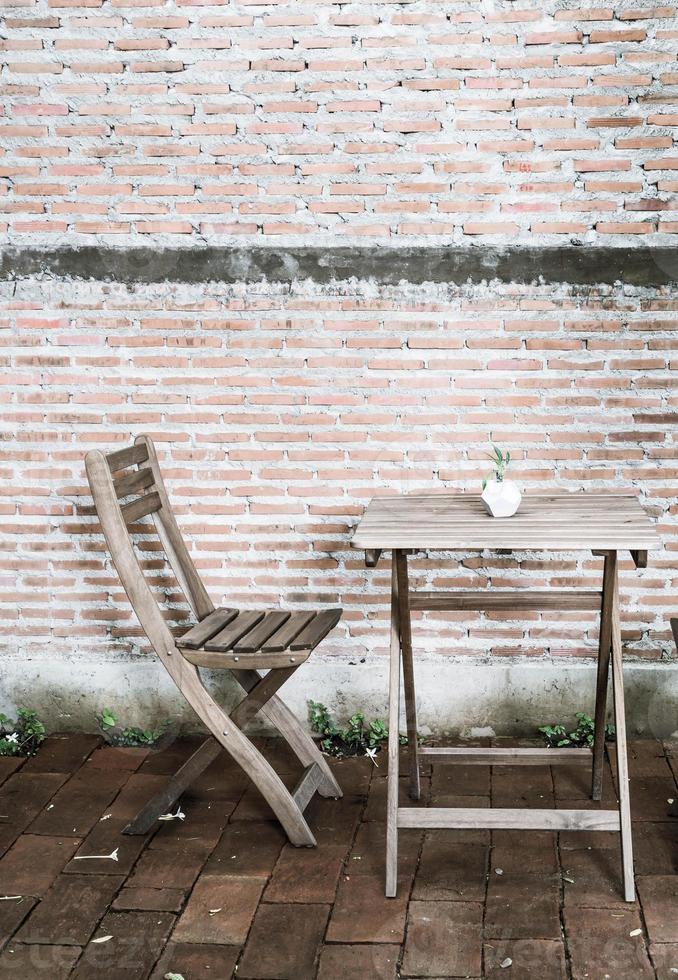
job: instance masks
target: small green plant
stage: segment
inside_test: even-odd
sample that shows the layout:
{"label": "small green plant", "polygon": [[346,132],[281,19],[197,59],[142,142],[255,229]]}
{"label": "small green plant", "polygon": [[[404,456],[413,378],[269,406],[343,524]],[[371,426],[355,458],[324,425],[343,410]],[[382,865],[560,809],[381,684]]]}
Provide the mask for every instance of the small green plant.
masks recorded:
{"label": "small green plant", "polygon": [[143,729],[138,727],[120,727],[117,718],[111,709],[105,707],[97,718],[99,727],[108,743],[114,746],[123,747],[151,747],[157,744],[162,737],[166,734],[170,724],[169,720],[165,720],[156,728]]}
{"label": "small green plant", "polygon": [[[583,712],[576,712],[577,726],[573,731],[568,732],[564,724],[542,726],[538,730],[542,735],[549,747],[589,747],[593,746],[595,731],[595,724],[592,718]],[[605,739],[611,741],[615,739],[615,726],[608,723],[605,727]]]}
{"label": "small green plant", "polygon": [[19,708],[17,714],[17,720],[13,721],[6,715],[0,713],[0,756],[33,756],[45,738],[45,728],[35,711],[24,708]]}
{"label": "small green plant", "polygon": [[[492,460],[494,467],[494,477],[497,482],[503,482],[506,469],[510,463],[511,455],[509,450],[504,454],[496,445],[492,444],[493,453],[487,453],[488,458]],[[482,486],[484,490],[490,477],[488,476],[483,481]]]}
{"label": "small green plant", "polygon": [[[348,719],[346,727],[342,729],[337,728],[329,711],[324,704],[309,699],[309,721],[312,731],[320,736],[320,747],[326,754],[338,757],[349,756],[372,755],[379,750],[388,737],[388,729],[382,720],[376,719],[367,723],[363,712],[357,712]],[[407,737],[400,735],[400,744],[406,744]]]}

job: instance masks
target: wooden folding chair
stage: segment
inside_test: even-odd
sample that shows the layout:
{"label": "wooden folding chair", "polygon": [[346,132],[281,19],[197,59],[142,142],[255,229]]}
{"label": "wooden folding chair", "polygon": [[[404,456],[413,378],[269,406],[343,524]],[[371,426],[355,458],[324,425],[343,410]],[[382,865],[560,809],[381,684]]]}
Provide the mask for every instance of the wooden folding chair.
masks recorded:
{"label": "wooden folding chair", "polygon": [[[212,734],[127,827],[125,833],[144,834],[224,748],[252,780],[278,818],[294,846],[315,846],[315,839],[303,812],[316,791],[323,797],[341,797],[341,790],[323,755],[276,693],[338,622],[343,610],[307,611],[240,611],[234,608],[215,608],[207,593],[181,535],[168,498],[151,438],[141,435],[132,446],[105,455],[96,449],[86,454],[86,470],[97,513],[114,566],[148,640],[186,700]],[[198,622],[176,641],[168,627],[154,595],[143,574],[132,540],[135,529],[146,534],[153,525],[136,525],[145,516],[151,515],[158,537],[177,580]],[[297,787],[290,793],[274,769],[241,730],[259,713],[282,734],[305,768]],[[215,701],[202,682],[197,667],[228,669],[247,694],[229,716]]]}

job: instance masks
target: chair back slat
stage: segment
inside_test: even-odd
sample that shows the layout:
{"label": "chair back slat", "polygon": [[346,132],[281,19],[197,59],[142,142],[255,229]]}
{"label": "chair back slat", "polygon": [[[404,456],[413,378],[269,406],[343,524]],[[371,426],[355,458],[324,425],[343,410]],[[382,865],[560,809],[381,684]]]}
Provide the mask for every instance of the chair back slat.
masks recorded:
{"label": "chair back slat", "polygon": [[105,458],[111,472],[113,473],[137,464],[144,462],[148,459],[148,454],[146,445],[142,443],[137,443],[113,452],[106,455]]}
{"label": "chair back slat", "polygon": [[160,495],[156,490],[152,492],[139,497],[125,504],[120,507],[122,515],[127,525],[131,524],[143,517],[158,512],[162,505]]}
{"label": "chair back slat", "polygon": [[117,498],[121,500],[143,489],[148,489],[153,486],[155,479],[154,475],[150,467],[144,467],[123,475],[113,480]]}

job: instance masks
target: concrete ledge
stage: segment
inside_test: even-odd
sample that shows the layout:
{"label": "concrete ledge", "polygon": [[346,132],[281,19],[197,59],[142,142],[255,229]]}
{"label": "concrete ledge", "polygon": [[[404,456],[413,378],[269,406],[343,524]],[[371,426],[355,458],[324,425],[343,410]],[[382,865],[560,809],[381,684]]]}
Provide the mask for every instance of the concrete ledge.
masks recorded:
{"label": "concrete ledge", "polygon": [[[540,724],[573,720],[576,710],[593,711],[596,668],[593,664],[513,661],[483,664],[437,657],[419,659],[416,664],[420,728],[423,733],[533,735]],[[95,730],[95,716],[104,706],[111,707],[126,724],[145,724],[171,717],[183,731],[198,728],[194,714],[180,698],[163,668],[151,656],[147,658],[112,660],[106,663],[77,660],[77,669],[65,672],[63,660],[30,661],[30,671],[22,658],[4,660],[0,692],[0,711],[12,714],[18,704],[37,708],[50,730]],[[341,721],[360,709],[372,716],[386,717],[388,663],[381,658],[354,665],[329,657],[314,657],[285,685],[282,694],[301,719],[306,717],[308,698],[324,702]],[[659,737],[678,736],[678,663],[662,664],[626,663],[625,670],[628,728],[630,736]],[[230,709],[239,699],[233,682],[219,673],[211,674],[215,693]]]}
{"label": "concrete ledge", "polygon": [[575,285],[615,284],[654,287],[678,281],[678,248],[584,246],[540,247],[453,246],[389,247],[220,247],[164,248],[138,247],[120,248],[86,246],[43,250],[6,248],[0,254],[0,281],[39,276],[70,279],[109,281],[131,284],[172,282],[285,283],[307,279],[324,285],[355,279],[385,285],[433,283],[461,284],[495,280],[508,283],[565,283]]}

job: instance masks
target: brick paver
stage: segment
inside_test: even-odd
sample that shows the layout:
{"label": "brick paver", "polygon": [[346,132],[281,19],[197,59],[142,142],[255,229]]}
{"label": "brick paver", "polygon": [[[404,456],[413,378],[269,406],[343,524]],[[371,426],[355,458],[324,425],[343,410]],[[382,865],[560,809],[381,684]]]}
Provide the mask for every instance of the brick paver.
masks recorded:
{"label": "brick paver", "polygon": [[151,980],[163,980],[169,972],[184,976],[187,980],[205,978],[211,980],[220,980],[231,977],[241,952],[241,948],[219,945],[169,943],[161,957],[152,975]]}
{"label": "brick paver", "polygon": [[652,961],[657,973],[657,980],[674,980],[678,973],[678,944],[650,944],[650,953]]}
{"label": "brick paver", "polygon": [[16,940],[25,943],[65,944],[82,946],[86,944],[124,880],[122,877],[61,875],[44,897],[40,904],[17,934]]}
{"label": "brick paver", "polygon": [[341,878],[328,930],[328,938],[332,941],[347,943],[401,943],[404,938],[408,895],[411,887],[411,880],[401,876],[398,881],[398,895],[394,898],[388,899],[384,897],[383,879],[371,876],[349,874]]}
{"label": "brick paver", "polygon": [[525,938],[556,939],[560,937],[559,882],[555,875],[537,875],[506,872],[500,875],[495,871],[489,876],[485,923],[485,934],[487,938],[504,939],[521,939]]}
{"label": "brick paver", "polygon": [[492,941],[484,943],[484,975],[487,980],[504,980],[508,977],[514,980],[567,980],[567,973],[564,943],[560,940],[545,940],[523,939],[517,940]]}
{"label": "brick paver", "polygon": [[239,945],[245,942],[265,882],[259,877],[233,877],[205,875],[197,882],[176,928],[175,937],[178,941],[215,944]]}
{"label": "brick paver", "polygon": [[23,834],[0,861],[0,892],[4,893],[8,892],[36,897],[43,897],[78,847],[80,843],[79,839],[49,837]]}
{"label": "brick paver", "polygon": [[372,980],[395,980],[397,966],[400,955],[400,947],[396,945],[391,946],[383,944],[367,945],[354,945],[326,944],[322,950],[317,980],[364,980],[368,977]]}
{"label": "brick paver", "polygon": [[256,913],[237,975],[252,980],[312,980],[316,974],[318,956],[326,927],[329,909],[328,905],[300,905],[262,904]]}
{"label": "brick paver", "polygon": [[652,980],[654,973],[646,947],[638,910],[631,907],[625,910],[584,908],[566,909],[564,918],[566,939],[570,955],[573,980],[589,980],[593,978],[609,976],[615,980]]}
{"label": "brick paver", "polygon": [[642,903],[648,934],[651,941],[658,943],[678,943],[678,876],[674,875],[642,877],[638,879],[638,890]]}
{"label": "brick paver", "polygon": [[[85,948],[72,976],[74,980],[134,980],[147,977],[162,952],[175,921],[175,916],[166,913],[145,911],[125,912],[110,911],[106,914],[99,926],[94,937]],[[97,939],[107,940],[99,943]]]}
{"label": "brick paver", "polygon": [[334,901],[339,877],[346,854],[346,848],[342,846],[320,845],[315,848],[307,848],[300,851],[291,845],[286,844],[274,869],[264,897],[266,902],[294,902],[310,904],[326,903],[330,904]]}
{"label": "brick paver", "polygon": [[4,853],[31,822],[43,809],[67,778],[66,774],[56,773],[24,773],[20,771],[9,777],[0,788],[0,813],[4,817],[0,824],[0,856]]}
{"label": "brick paver", "polygon": [[52,799],[49,809],[44,810],[29,826],[29,833],[57,836],[85,837],[99,819],[107,806],[113,800],[127,780],[127,775],[124,771],[91,769],[85,766],[78,773],[72,776]]}
{"label": "brick paver", "polygon": [[72,971],[81,952],[78,947],[68,946],[28,945],[13,943],[8,945],[0,956],[0,980],[17,980],[21,978],[36,980],[66,980],[73,975]]}
{"label": "brick paver", "polygon": [[482,921],[483,907],[477,903],[433,901],[422,902],[413,901],[409,905],[407,923],[407,937],[404,954],[403,975],[414,977],[463,977],[480,975],[481,969]]}
{"label": "brick paver", "polygon": [[[621,898],[618,835],[504,831],[403,831],[400,840],[398,897],[384,898],[384,770],[361,758],[333,762],[346,793],[340,801],[315,798],[307,810],[319,847],[300,850],[289,845],[229,758],[219,757],[181,801],[184,819],[165,822],[139,838],[122,835],[121,830],[200,740],[180,738],[160,751],[109,748],[94,736],[50,737],[40,757],[0,764],[0,876],[0,948],[0,980],[160,980],[172,972],[191,980],[407,980],[507,980],[672,980],[678,969],[678,823],[666,814],[666,797],[678,794],[666,751],[659,741],[632,744],[632,794],[636,786],[634,837],[639,901],[628,905]],[[587,798],[588,774],[580,768],[516,770],[426,765],[422,805],[510,806],[598,806]],[[265,747],[293,782],[293,761],[283,745],[265,742]],[[605,806],[613,802],[612,765],[608,771]]]}
{"label": "brick paver", "polygon": [[444,831],[433,831],[427,833],[415,879],[413,897],[418,900],[456,900],[470,902],[483,902],[485,897],[489,847],[482,845],[459,843],[454,843]]}

